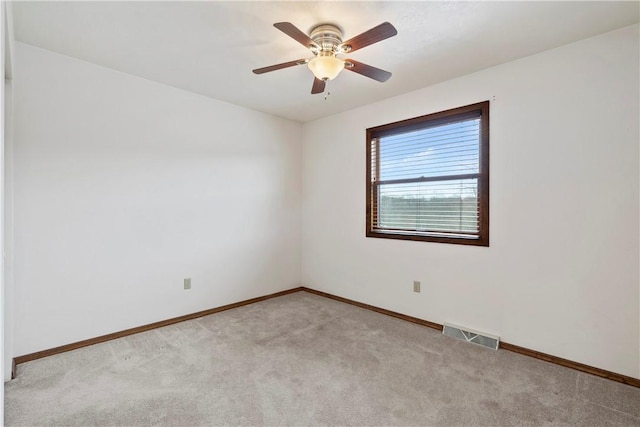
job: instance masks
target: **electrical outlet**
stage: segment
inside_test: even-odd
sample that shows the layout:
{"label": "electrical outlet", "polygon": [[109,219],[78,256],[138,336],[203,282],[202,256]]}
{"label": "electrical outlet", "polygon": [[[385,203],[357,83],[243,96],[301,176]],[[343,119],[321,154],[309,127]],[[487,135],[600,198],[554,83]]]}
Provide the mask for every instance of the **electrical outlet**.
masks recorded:
{"label": "electrical outlet", "polygon": [[417,293],[420,293],[421,289],[421,282],[419,281],[414,281],[413,284],[413,291]]}
{"label": "electrical outlet", "polygon": [[185,278],[184,281],[184,289],[187,290],[191,289],[191,278]]}

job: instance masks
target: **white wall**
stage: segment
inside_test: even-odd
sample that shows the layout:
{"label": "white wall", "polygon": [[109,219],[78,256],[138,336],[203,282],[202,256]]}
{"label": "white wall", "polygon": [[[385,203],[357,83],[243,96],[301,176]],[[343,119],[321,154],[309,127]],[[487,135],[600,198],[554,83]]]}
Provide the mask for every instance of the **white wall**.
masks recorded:
{"label": "white wall", "polygon": [[[640,377],[639,308],[639,45],[636,25],[317,121],[303,125],[303,174],[302,283],[306,286],[439,323],[447,321],[499,335],[504,341],[630,376]],[[491,99],[490,248],[365,238],[365,128],[469,104]],[[422,294],[412,293],[412,280],[422,280]]]}
{"label": "white wall", "polygon": [[[2,70],[3,84],[0,90],[0,255],[0,332],[0,355],[2,362],[0,366],[0,374],[5,381],[11,380],[11,359],[9,355],[12,350],[12,281],[4,275],[10,272],[10,257],[6,250],[10,249],[6,243],[10,241],[11,230],[5,229],[5,219],[10,216],[5,215],[7,208],[11,210],[11,202],[5,191],[6,185],[5,177],[11,163],[10,148],[12,141],[12,85],[14,45],[11,4],[3,1],[0,5],[0,70]],[[4,425],[4,405],[0,405],[0,425]],[[4,402],[4,387],[0,387],[0,402]]]}
{"label": "white wall", "polygon": [[[301,124],[200,96],[18,43],[14,84],[15,128],[14,176],[15,194],[15,355],[20,355],[299,286],[300,270]],[[185,277],[192,277],[192,291],[182,290]]]}
{"label": "white wall", "polygon": [[[3,2],[0,6],[0,66],[2,71],[3,83],[0,93],[0,150],[4,151],[3,148],[5,144],[5,121],[4,117],[5,103],[5,82],[6,74],[4,69],[5,61],[4,59],[6,46],[6,35],[5,6]],[[0,330],[2,334],[2,339],[0,339],[0,354],[2,358],[2,363],[0,366],[0,373],[6,382],[5,351],[4,339],[5,335],[5,284],[3,271],[5,262],[0,257],[0,307],[2,311],[0,318]],[[2,408],[0,408],[0,422],[4,426],[4,386],[0,391],[0,399],[3,403]],[[4,249],[4,233],[0,232],[0,248]],[[2,204],[1,202],[4,198],[4,189],[0,186],[0,209]],[[0,176],[4,175],[4,160],[0,162]],[[0,218],[3,218],[3,211],[0,211]]]}
{"label": "white wall", "polygon": [[2,177],[4,184],[2,188],[3,196],[3,228],[3,236],[4,240],[3,253],[4,306],[3,319],[4,323],[3,334],[4,356],[3,354],[4,376],[4,381],[10,381],[12,371],[14,326],[13,315],[14,287],[13,276],[13,159],[13,81],[5,78],[4,85],[4,154],[3,162],[4,172]]}

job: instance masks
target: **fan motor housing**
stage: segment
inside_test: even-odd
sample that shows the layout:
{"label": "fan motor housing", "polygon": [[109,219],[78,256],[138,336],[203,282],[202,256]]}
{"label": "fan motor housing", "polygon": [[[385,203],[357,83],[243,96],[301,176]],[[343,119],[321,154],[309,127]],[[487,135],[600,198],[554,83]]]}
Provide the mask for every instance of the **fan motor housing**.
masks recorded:
{"label": "fan motor housing", "polygon": [[342,31],[336,26],[332,24],[322,24],[315,27],[311,32],[310,37],[321,49],[316,49],[313,46],[311,51],[339,53],[338,47],[342,42]]}

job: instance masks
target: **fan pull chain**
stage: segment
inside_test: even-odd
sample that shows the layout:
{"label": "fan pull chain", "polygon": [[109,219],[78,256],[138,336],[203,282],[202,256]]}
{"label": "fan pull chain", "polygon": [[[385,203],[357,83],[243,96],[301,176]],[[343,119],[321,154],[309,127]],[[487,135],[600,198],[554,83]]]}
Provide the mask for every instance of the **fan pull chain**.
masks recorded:
{"label": "fan pull chain", "polygon": [[328,97],[329,95],[330,97],[331,93],[329,90],[329,81],[328,79],[325,83],[325,93],[324,100],[326,101]]}

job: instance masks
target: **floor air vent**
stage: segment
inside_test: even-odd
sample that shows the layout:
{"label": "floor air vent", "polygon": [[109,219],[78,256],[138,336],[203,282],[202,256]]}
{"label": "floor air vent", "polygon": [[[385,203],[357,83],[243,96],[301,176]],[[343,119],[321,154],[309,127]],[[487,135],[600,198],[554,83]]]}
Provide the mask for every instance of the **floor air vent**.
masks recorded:
{"label": "floor air vent", "polygon": [[465,328],[444,322],[443,334],[472,343],[496,350],[499,348],[499,337]]}

